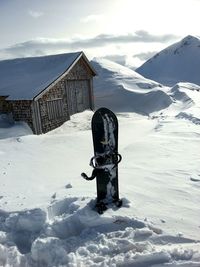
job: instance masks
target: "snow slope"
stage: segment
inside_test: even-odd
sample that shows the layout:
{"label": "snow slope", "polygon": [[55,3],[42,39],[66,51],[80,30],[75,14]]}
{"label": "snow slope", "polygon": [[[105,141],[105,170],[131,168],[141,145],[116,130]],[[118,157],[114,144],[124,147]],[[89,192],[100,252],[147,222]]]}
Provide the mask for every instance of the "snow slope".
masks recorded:
{"label": "snow slope", "polygon": [[[105,104],[117,112],[120,132],[119,139],[119,151],[122,155],[123,159],[119,166],[120,195],[124,204],[119,210],[112,206],[101,216],[94,211],[96,192],[96,181],[86,181],[79,175],[84,171],[89,174],[92,170],[88,163],[93,153],[90,122],[93,112],[89,111],[74,115],[71,119],[60,127],[46,134],[35,136],[24,123],[14,123],[3,115],[0,116],[0,173],[1,180],[0,197],[0,266],[13,267],[43,267],[64,266],[75,267],[79,266],[156,267],[173,266],[200,267],[200,194],[200,162],[199,158],[200,118],[200,86],[188,83],[180,83],[171,88],[162,86],[112,62],[98,60],[99,76],[95,93],[97,105]],[[139,114],[121,111],[131,111],[140,108]],[[148,112],[148,116],[140,115]],[[108,102],[108,95],[112,96]]]}
{"label": "snow slope", "polygon": [[139,73],[147,78],[152,79],[166,85],[171,86],[179,82],[188,82],[198,84],[200,85],[199,69],[200,67],[200,38],[189,35],[177,43],[174,44],[161,51],[138,68],[135,70]]}
{"label": "snow slope", "polygon": [[168,89],[160,84],[151,80],[146,79],[132,70],[119,64],[118,64],[106,59],[97,58],[92,61],[93,66],[97,70],[98,76],[94,80],[95,106],[98,107],[105,106],[111,109],[116,112],[136,112],[142,114],[148,114],[154,111],[163,109],[169,106],[172,102],[171,98],[166,93]]}

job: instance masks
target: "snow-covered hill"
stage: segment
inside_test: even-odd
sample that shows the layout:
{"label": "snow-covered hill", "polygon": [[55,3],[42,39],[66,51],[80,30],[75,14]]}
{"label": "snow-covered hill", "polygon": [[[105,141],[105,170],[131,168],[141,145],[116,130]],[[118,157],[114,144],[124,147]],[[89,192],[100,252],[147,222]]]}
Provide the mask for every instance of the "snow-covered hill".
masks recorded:
{"label": "snow-covered hill", "polygon": [[143,64],[143,65],[136,69],[136,71],[147,78],[152,79],[161,83],[167,85],[171,86],[179,82],[188,82],[198,84],[200,85],[200,78],[199,74],[200,64],[200,38],[189,35],[177,43],[170,46],[158,53],[153,57]]}
{"label": "snow-covered hill", "polygon": [[106,59],[97,58],[92,61],[92,63],[98,74],[98,76],[94,80],[95,106],[97,107],[105,106],[111,109],[116,112],[136,112],[142,114],[148,114],[154,111],[160,110],[165,108],[169,106],[172,102],[171,98],[167,95],[168,88],[164,87],[160,84],[151,80],[145,78],[134,71],[128,68],[116,63]]}

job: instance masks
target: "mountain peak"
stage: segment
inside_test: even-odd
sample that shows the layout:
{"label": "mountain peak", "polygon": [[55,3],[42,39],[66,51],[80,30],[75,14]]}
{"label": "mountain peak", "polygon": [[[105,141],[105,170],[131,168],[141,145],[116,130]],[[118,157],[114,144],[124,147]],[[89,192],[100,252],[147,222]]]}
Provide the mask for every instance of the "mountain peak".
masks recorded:
{"label": "mountain peak", "polygon": [[197,37],[190,35],[187,36],[180,41],[181,48],[182,46],[193,45],[200,45],[200,39]]}
{"label": "mountain peak", "polygon": [[196,47],[200,47],[200,39],[197,37],[191,35],[187,35],[187,36],[183,38],[183,39],[178,42],[173,44],[160,52],[163,53],[161,52],[167,53],[171,53],[176,55],[181,53],[185,53],[185,49],[191,49]]}
{"label": "mountain peak", "polygon": [[182,43],[184,41],[198,41],[199,43],[200,39],[196,36],[190,35],[188,35],[182,39]]}
{"label": "mountain peak", "polygon": [[165,85],[171,86],[179,82],[189,82],[194,83],[200,85],[199,71],[200,65],[200,38],[190,35],[188,35],[178,42],[171,45],[158,53],[153,57],[146,62],[136,70],[140,74],[148,78],[156,81]]}

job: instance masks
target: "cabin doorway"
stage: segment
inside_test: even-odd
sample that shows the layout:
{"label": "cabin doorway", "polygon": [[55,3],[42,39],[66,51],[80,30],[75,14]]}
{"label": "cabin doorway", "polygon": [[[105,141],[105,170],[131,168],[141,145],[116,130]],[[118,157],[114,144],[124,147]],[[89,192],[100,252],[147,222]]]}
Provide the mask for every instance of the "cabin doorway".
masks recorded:
{"label": "cabin doorway", "polygon": [[72,115],[76,113],[81,112],[85,110],[90,108],[90,101],[89,84],[89,80],[68,80],[67,82],[66,80],[66,85],[65,90],[66,88],[67,103],[68,105],[69,115]]}

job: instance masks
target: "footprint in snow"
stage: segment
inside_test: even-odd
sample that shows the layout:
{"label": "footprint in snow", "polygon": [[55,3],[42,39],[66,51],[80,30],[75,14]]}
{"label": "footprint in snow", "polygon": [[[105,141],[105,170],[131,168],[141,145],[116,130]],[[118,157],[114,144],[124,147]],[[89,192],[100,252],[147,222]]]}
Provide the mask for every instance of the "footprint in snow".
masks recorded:
{"label": "footprint in snow", "polygon": [[57,198],[56,197],[56,193],[55,193],[50,197],[53,199]]}
{"label": "footprint in snow", "polygon": [[72,185],[70,183],[66,185],[65,188],[67,189],[72,188]]}
{"label": "footprint in snow", "polygon": [[194,182],[200,182],[200,177],[198,178],[196,178],[190,177],[190,180]]}

